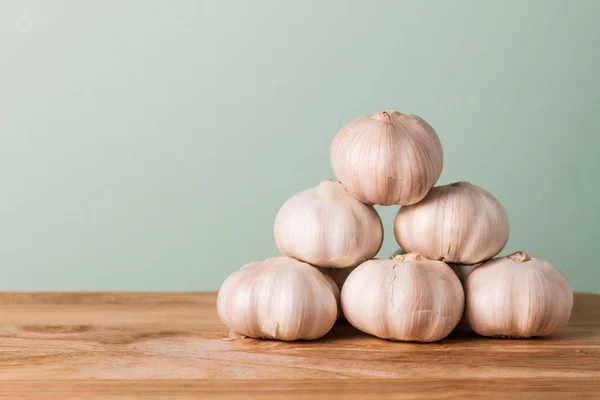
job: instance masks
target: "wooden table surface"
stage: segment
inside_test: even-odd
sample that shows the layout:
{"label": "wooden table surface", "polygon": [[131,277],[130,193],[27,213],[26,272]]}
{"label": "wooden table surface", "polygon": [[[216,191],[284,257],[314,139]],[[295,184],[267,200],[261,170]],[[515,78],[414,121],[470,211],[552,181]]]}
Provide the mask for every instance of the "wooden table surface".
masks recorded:
{"label": "wooden table surface", "polygon": [[485,339],[464,331],[456,332],[439,343],[416,344],[385,341],[363,334],[344,322],[338,323],[328,335],[319,341],[288,343],[254,339],[226,340],[228,332],[217,317],[215,293],[89,293],[5,293],[0,295],[0,398],[62,399],[67,398],[158,398],[251,399],[267,397],[309,399],[421,398],[444,397],[466,398],[484,396],[536,398],[600,398],[600,295],[577,294],[570,324],[550,338],[528,340]]}

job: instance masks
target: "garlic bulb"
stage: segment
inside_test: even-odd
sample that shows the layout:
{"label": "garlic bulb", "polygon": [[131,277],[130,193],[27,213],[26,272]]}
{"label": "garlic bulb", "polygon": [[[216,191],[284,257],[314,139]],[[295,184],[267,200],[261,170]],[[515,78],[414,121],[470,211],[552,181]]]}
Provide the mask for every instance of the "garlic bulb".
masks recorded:
{"label": "garlic bulb", "polygon": [[347,190],[357,199],[366,204],[397,205],[406,205],[413,204],[421,200],[433,186],[440,176],[443,162],[443,150],[437,134],[429,124],[417,116],[410,114],[403,114],[396,111],[383,111],[374,115],[361,117],[347,124],[333,139],[330,150],[330,160],[334,173]]}
{"label": "garlic bulb", "polygon": [[333,327],[338,315],[338,305],[333,288],[333,282],[329,281],[315,268],[307,264],[288,257],[275,257],[263,261],[250,263],[228,277],[222,285],[218,294],[217,305],[220,318],[230,329],[248,337],[275,339],[284,341],[317,339],[325,335]]}
{"label": "garlic bulb", "polygon": [[463,313],[464,295],[459,279],[445,263],[426,259],[415,253],[396,256],[393,260],[385,259],[370,260],[357,267],[349,276],[342,289],[342,307],[345,317],[352,325],[360,330],[378,337],[392,340],[430,342],[439,340],[447,336],[459,322]]}
{"label": "garlic bulb", "polygon": [[274,232],[276,244],[283,255],[289,256],[319,267],[341,268],[355,266],[375,255],[381,246],[383,238],[383,230],[380,218],[372,206],[365,205],[352,197],[339,182],[325,181],[319,185],[294,195],[282,206],[275,220]]}
{"label": "garlic bulb", "polygon": [[573,304],[573,293],[567,278],[559,269],[547,262],[528,255],[522,252],[517,252],[509,256],[493,259],[482,264],[473,271],[466,280],[465,289],[466,298],[465,319],[472,329],[480,335],[523,338],[548,335],[555,332],[568,321]]}
{"label": "garlic bulb", "polygon": [[402,248],[410,252],[418,252],[427,258],[462,264],[476,264],[497,255],[506,245],[509,234],[509,221],[505,210],[495,197],[483,189],[467,182],[460,182],[447,185],[434,187],[421,202],[414,205],[401,207],[394,222],[394,231],[396,239]]}

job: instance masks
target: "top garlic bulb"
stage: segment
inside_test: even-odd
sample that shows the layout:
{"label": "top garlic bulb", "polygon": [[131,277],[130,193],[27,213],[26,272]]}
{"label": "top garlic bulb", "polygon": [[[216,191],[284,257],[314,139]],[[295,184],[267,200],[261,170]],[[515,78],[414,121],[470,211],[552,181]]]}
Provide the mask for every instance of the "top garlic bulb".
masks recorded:
{"label": "top garlic bulb", "polygon": [[294,195],[282,206],[275,220],[274,232],[276,244],[283,255],[292,257],[318,267],[341,268],[355,266],[375,255],[381,246],[383,238],[383,230],[380,218],[374,208],[358,201],[349,194],[339,182],[325,181],[319,185]]}
{"label": "top garlic bulb", "polygon": [[334,138],[330,150],[330,159],[334,173],[350,194],[362,202],[368,204],[393,205],[410,205],[422,200],[439,178],[442,170],[443,158],[443,150],[437,134],[429,124],[417,116],[393,111],[383,111],[373,115],[359,118],[346,125]]}

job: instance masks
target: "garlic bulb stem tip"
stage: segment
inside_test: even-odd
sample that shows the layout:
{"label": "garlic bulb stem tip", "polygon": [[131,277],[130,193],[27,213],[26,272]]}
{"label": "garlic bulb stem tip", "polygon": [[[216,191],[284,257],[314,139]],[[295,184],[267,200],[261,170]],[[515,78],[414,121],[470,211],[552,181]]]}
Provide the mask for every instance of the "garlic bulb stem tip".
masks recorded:
{"label": "garlic bulb stem tip", "polygon": [[510,259],[516,262],[523,263],[531,260],[531,256],[528,254],[522,251],[517,251],[509,256],[509,260]]}
{"label": "garlic bulb stem tip", "polygon": [[419,253],[413,252],[410,253],[400,254],[393,257],[393,260],[402,262],[405,261],[419,261],[423,258],[422,257]]}

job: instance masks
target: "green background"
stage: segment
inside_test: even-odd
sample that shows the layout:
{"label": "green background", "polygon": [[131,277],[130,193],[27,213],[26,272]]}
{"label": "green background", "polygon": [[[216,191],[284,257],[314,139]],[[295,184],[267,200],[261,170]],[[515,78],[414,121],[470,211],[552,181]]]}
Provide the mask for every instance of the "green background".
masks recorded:
{"label": "green background", "polygon": [[[505,253],[521,249],[554,263],[566,273],[576,291],[600,292],[599,240],[600,50],[600,1],[507,0],[499,1],[273,1],[16,1],[0,3],[0,290],[216,290],[227,275],[247,262],[276,255],[271,226],[279,208],[287,198],[332,176],[328,145],[338,130],[353,118],[388,108],[421,115],[437,130],[445,150],[445,166],[439,184],[466,179],[491,191],[506,207],[513,228]],[[396,249],[391,226],[398,207],[379,208],[387,235],[380,255],[387,256]]]}

